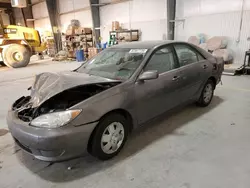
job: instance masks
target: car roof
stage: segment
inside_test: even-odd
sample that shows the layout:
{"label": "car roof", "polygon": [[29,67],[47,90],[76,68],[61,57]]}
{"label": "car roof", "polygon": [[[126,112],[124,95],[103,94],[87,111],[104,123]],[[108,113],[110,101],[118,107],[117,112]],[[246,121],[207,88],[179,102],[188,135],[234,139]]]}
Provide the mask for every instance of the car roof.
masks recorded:
{"label": "car roof", "polygon": [[132,42],[128,42],[123,44],[115,45],[109,48],[121,48],[138,49],[151,49],[157,46],[158,46],[171,43],[176,42],[177,41],[166,40],[163,40],[159,41],[142,41]]}

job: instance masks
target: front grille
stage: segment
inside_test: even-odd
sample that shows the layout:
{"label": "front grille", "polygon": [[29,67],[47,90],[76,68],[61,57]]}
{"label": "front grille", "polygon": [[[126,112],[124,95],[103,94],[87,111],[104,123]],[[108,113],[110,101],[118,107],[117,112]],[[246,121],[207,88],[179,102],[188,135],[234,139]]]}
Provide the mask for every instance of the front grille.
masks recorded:
{"label": "front grille", "polygon": [[15,138],[14,139],[18,146],[27,152],[32,154],[32,151],[26,146],[22,144]]}

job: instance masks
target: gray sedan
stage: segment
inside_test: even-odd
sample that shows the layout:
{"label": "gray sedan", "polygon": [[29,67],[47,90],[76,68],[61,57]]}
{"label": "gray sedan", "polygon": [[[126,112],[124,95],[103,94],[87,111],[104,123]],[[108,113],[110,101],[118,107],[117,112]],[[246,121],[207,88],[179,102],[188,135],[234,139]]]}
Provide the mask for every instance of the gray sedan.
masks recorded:
{"label": "gray sedan", "polygon": [[142,125],[153,118],[184,103],[195,102],[200,106],[204,107],[210,104],[215,89],[220,80],[223,69],[223,62],[200,48],[184,42],[164,41],[151,41],[149,42],[136,42],[119,45],[106,49],[77,69],[71,72],[51,73],[44,73],[37,75],[34,84],[29,88],[31,92],[30,96],[22,97],[15,102],[8,113],[7,120],[10,132],[18,145],[24,150],[41,160],[48,161],[61,161],[80,156],[87,152],[102,160],[107,160],[118,154],[123,147],[131,131],[137,127]]}

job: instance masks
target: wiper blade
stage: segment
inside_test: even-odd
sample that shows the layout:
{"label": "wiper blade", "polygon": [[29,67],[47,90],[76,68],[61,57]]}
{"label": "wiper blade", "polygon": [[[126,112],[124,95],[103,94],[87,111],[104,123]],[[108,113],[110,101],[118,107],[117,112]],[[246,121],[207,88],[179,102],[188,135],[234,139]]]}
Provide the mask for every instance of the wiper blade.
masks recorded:
{"label": "wiper blade", "polygon": [[128,70],[129,71],[133,70],[133,69],[125,67],[121,67],[117,70],[119,71],[124,70]]}

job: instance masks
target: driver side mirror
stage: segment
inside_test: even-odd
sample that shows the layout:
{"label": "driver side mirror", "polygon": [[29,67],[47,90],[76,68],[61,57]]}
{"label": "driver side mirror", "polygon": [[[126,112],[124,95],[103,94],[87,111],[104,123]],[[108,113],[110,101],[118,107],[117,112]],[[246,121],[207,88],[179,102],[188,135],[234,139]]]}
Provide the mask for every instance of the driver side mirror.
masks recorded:
{"label": "driver side mirror", "polygon": [[157,70],[150,70],[152,71],[147,71],[142,73],[139,77],[139,81],[143,81],[148,80],[156,79],[160,76],[159,75]]}

